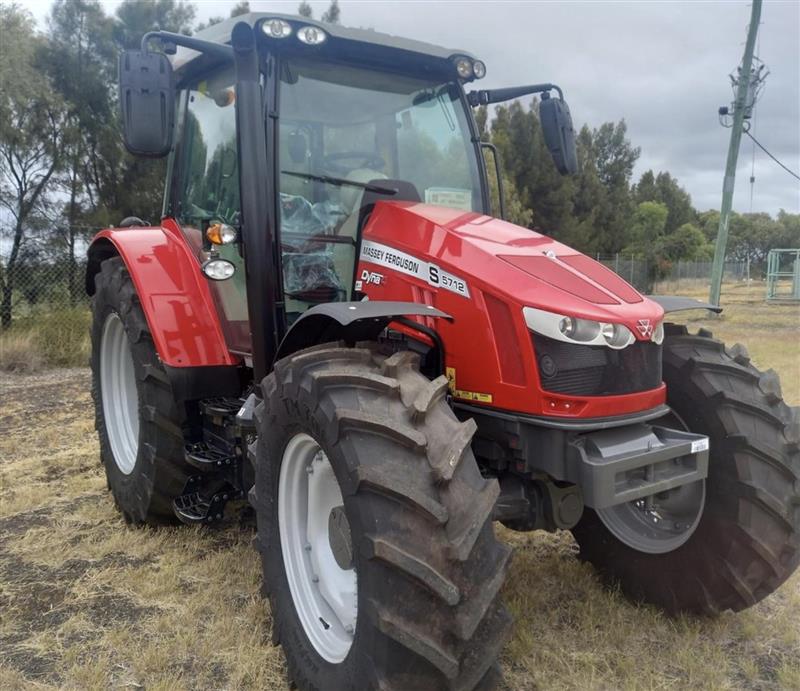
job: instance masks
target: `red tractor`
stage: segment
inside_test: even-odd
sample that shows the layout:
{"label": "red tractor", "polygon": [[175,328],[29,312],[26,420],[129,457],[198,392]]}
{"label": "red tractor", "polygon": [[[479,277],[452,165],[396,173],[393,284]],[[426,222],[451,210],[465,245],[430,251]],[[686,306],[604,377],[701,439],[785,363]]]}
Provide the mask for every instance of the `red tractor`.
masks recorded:
{"label": "red tractor", "polygon": [[800,430],[796,413],[783,403],[776,375],[753,368],[746,350],[664,321],[665,312],[716,307],[679,297],[645,297],[600,263],[533,231],[491,216],[484,152],[470,108],[541,93],[540,119],[555,165],[566,175],[577,168],[571,118],[559,87],[549,84],[494,90],[466,90],[487,68],[468,53],[292,16],[250,14],[213,26],[193,38],[155,31],[120,59],[120,95],[125,143],[133,154],[168,158],[163,217],[156,227],[133,217],[97,235],[89,250],[87,290],[93,296],[92,359],[96,421],[109,486],[119,510],[131,524],[220,522],[227,503],[247,498],[256,512],[265,591],[271,600],[274,637],[284,648],[292,681],[302,689],[489,689],[500,679],[496,660],[512,625],[500,597],[511,550],[495,538],[493,520],[517,530],[571,530],[583,557],[633,598],[676,612],[740,611],[772,593],[800,561]]}

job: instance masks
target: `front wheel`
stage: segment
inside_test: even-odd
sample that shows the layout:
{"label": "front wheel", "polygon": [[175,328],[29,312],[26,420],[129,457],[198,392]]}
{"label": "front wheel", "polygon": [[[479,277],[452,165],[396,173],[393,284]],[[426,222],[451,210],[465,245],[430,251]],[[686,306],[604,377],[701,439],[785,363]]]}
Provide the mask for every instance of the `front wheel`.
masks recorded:
{"label": "front wheel", "polygon": [[447,379],[428,380],[418,372],[418,357],[406,352],[384,357],[371,348],[330,345],[302,351],[280,361],[262,384],[263,401],[257,409],[258,439],[252,456],[257,471],[254,497],[265,584],[273,612],[273,636],[283,646],[291,679],[301,689],[492,689],[498,678],[496,658],[510,631],[510,618],[498,597],[511,551],[492,534],[491,514],[499,489],[496,481],[482,478],[470,447],[474,424],[458,422],[446,402]]}
{"label": "front wheel", "polygon": [[113,257],[104,261],[95,279],[96,290],[92,303],[92,390],[95,407],[95,424],[99,437],[101,457],[115,504],[127,522],[135,524],[147,523],[154,525],[175,521],[171,502],[182,490],[191,472],[183,454],[185,411],[175,398],[169,379],[158,356],[132,280],[121,257]]}
{"label": "front wheel", "polygon": [[573,532],[579,544],[581,557],[594,564],[606,579],[617,584],[633,599],[655,604],[672,613],[684,611],[703,613],[745,609],[772,593],[792,574],[800,561],[800,430],[797,413],[782,401],[778,378],[773,371],[761,372],[752,366],[742,345],[728,349],[705,330],[693,336],[683,326],[669,325],[664,345],[664,379],[670,408],[675,412],[665,424],[707,435],[710,442],[709,473],[706,480],[642,500],[599,512],[588,510]]}

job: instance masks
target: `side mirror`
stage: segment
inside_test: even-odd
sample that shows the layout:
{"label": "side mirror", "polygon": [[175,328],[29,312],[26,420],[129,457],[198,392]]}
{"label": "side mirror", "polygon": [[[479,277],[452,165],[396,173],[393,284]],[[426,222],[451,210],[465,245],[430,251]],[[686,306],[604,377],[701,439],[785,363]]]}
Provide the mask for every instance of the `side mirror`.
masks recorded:
{"label": "side mirror", "polygon": [[119,81],[123,136],[124,143],[128,151],[134,155],[157,158],[168,154],[172,145],[175,110],[175,94],[172,67],[166,55],[154,52],[129,50],[122,53],[119,60]]}
{"label": "side mirror", "polygon": [[565,101],[560,98],[552,98],[548,93],[544,93],[540,102],[539,115],[545,142],[557,169],[563,175],[576,174],[578,167],[574,129],[569,108]]}

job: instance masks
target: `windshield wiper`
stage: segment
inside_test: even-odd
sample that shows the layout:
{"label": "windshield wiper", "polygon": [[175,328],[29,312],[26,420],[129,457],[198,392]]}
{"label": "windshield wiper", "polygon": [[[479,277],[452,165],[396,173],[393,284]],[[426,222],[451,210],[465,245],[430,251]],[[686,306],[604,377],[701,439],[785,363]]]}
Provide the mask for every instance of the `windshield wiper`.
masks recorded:
{"label": "windshield wiper", "polygon": [[351,186],[360,188],[369,191],[387,195],[396,195],[399,191],[394,188],[382,187],[366,183],[359,182],[331,176],[321,175],[291,171],[281,170],[282,174],[320,182],[327,183],[338,186]]}

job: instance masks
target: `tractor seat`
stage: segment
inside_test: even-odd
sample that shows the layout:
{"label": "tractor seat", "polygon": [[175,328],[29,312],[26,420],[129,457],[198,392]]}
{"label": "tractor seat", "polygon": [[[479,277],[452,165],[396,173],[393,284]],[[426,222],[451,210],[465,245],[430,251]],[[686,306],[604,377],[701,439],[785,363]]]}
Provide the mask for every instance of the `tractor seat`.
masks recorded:
{"label": "tractor seat", "polygon": [[355,181],[396,190],[396,194],[388,195],[373,191],[354,187],[342,187],[340,199],[344,209],[348,212],[348,216],[338,230],[339,235],[350,237],[355,241],[361,228],[374,207],[375,203],[382,200],[391,201],[407,201],[420,202],[421,198],[415,186],[407,181],[387,178],[384,174],[366,169],[358,169],[348,174],[347,179]]}

